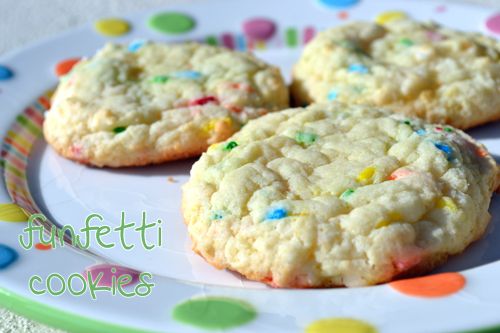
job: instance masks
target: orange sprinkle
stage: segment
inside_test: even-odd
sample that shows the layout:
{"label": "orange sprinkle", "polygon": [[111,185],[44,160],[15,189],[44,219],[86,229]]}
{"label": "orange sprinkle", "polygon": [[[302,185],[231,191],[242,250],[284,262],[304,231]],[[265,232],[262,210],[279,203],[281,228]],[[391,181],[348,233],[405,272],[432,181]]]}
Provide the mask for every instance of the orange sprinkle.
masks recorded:
{"label": "orange sprinkle", "polygon": [[58,77],[65,75],[70,72],[73,67],[80,61],[80,58],[72,58],[61,61],[55,67],[55,72]]}
{"label": "orange sprinkle", "polygon": [[487,155],[488,157],[488,151],[483,148],[479,147],[476,150],[476,155],[482,158],[486,157]]}
{"label": "orange sprinkle", "polygon": [[429,276],[396,281],[389,283],[391,287],[401,293],[411,296],[430,298],[447,296],[455,293],[464,288],[466,281],[465,277],[458,273],[443,273],[441,274],[431,275]]}
{"label": "orange sprinkle", "polygon": [[35,244],[35,246],[36,249],[44,251],[52,249],[52,248],[51,244],[46,244],[39,243]]}
{"label": "orange sprinkle", "polygon": [[345,11],[342,11],[338,13],[338,17],[339,19],[344,20],[348,19],[349,15],[349,13]]}

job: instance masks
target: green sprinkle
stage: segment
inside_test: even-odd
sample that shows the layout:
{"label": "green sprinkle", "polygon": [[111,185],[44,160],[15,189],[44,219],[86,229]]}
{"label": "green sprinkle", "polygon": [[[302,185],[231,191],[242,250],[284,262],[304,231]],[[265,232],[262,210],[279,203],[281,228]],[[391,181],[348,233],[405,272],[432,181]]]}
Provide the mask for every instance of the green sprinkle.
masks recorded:
{"label": "green sprinkle", "polygon": [[340,199],[345,200],[346,200],[356,191],[352,189],[348,189],[346,190],[341,194]]}
{"label": "green sprinkle", "polygon": [[127,127],[123,127],[124,126],[120,127],[117,127],[113,129],[113,132],[117,134],[125,131]]}
{"label": "green sprinkle", "polygon": [[238,146],[237,142],[233,141],[228,142],[224,147],[223,150],[227,151],[231,151],[233,149]]}
{"label": "green sprinkle", "polygon": [[403,123],[407,125],[411,126],[411,122],[409,120],[405,120]]}
{"label": "green sprinkle", "polygon": [[409,47],[414,45],[414,43],[411,39],[407,38],[403,38],[398,42],[401,44],[405,46]]}
{"label": "green sprinkle", "polygon": [[295,138],[298,143],[303,144],[309,145],[315,142],[317,138],[317,135],[310,133],[298,132]]}
{"label": "green sprinkle", "polygon": [[169,77],[164,75],[157,75],[159,76],[154,76],[151,80],[151,82],[156,83],[162,84],[168,81]]}
{"label": "green sprinkle", "polygon": [[447,132],[453,132],[453,129],[449,127],[445,127],[444,130]]}

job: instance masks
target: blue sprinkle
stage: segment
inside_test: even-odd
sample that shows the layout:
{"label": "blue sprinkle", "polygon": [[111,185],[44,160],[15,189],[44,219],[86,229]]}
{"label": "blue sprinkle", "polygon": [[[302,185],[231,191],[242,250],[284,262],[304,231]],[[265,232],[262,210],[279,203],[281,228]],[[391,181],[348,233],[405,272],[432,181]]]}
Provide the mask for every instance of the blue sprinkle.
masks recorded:
{"label": "blue sprinkle", "polygon": [[419,129],[415,132],[420,136],[422,136],[426,134],[426,131],[423,129]]}
{"label": "blue sprinkle", "polygon": [[3,80],[7,80],[13,77],[13,71],[8,68],[4,66],[0,65],[0,81]]}
{"label": "blue sprinkle", "polygon": [[224,216],[224,212],[220,210],[218,210],[213,212],[212,213],[212,214],[210,218],[212,220],[221,220]]}
{"label": "blue sprinkle", "polygon": [[270,210],[266,215],[266,219],[271,220],[275,220],[284,218],[287,216],[287,212],[285,209],[281,208],[275,208],[277,209]]}
{"label": "blue sprinkle", "polygon": [[17,252],[13,249],[5,245],[0,245],[0,269],[2,269],[6,268],[16,260],[18,256]]}
{"label": "blue sprinkle", "polygon": [[329,92],[327,98],[330,102],[331,101],[335,100],[338,96],[338,92],[334,90],[333,90]]}
{"label": "blue sprinkle", "polygon": [[348,67],[348,71],[351,72],[353,72],[363,74],[367,74],[369,71],[367,67],[362,64],[352,64]]}
{"label": "blue sprinkle", "polygon": [[143,46],[143,45],[148,41],[140,39],[142,40],[135,40],[131,42],[128,46],[128,50],[131,52],[135,52]]}
{"label": "blue sprinkle", "polygon": [[203,75],[199,72],[195,71],[178,71],[180,72],[175,72],[169,75],[172,77],[178,78],[193,79],[197,79],[201,77]]}
{"label": "blue sprinkle", "polygon": [[453,159],[453,149],[449,146],[444,144],[438,143],[434,143],[435,147],[444,152],[447,157],[447,158],[449,161]]}

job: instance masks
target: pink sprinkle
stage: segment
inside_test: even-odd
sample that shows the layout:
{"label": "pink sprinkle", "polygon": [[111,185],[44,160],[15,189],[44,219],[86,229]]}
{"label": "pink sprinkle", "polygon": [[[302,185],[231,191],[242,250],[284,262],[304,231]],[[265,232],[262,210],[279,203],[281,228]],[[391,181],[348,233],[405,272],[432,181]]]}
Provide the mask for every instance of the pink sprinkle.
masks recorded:
{"label": "pink sprinkle", "polygon": [[410,170],[406,169],[397,169],[389,176],[389,180],[397,180],[402,178],[407,177],[413,174],[414,174],[414,172]]}
{"label": "pink sprinkle", "polygon": [[402,254],[393,260],[393,264],[398,272],[402,272],[406,271],[420,263],[423,258],[424,251],[419,248],[407,249],[404,254]]}
{"label": "pink sprinkle", "polygon": [[486,23],[486,27],[492,32],[496,34],[500,34],[500,14],[495,14],[487,19]]}
{"label": "pink sprinkle", "polygon": [[140,273],[134,270],[124,267],[116,265],[104,264],[97,264],[89,267],[85,269],[84,276],[86,279],[89,272],[92,279],[97,279],[98,274],[102,272],[102,277],[97,286],[102,286],[111,287],[113,284],[113,276],[116,280],[121,276],[128,274],[132,278],[129,282],[122,285],[124,286],[136,283],[138,281]]}
{"label": "pink sprinkle", "polygon": [[304,44],[306,44],[308,43],[314,38],[315,34],[315,28],[313,27],[306,27],[304,30],[303,36],[303,40]]}
{"label": "pink sprinkle", "polygon": [[260,40],[265,40],[269,39],[274,35],[276,30],[276,26],[274,22],[268,19],[262,18],[254,18],[249,20],[248,20],[243,23],[243,30],[245,34],[249,39]]}
{"label": "pink sprinkle", "polygon": [[235,47],[235,43],[234,39],[232,35],[228,33],[224,33],[223,35],[222,33],[221,39],[224,46],[230,49],[234,49]]}
{"label": "pink sprinkle", "polygon": [[219,102],[217,98],[213,96],[207,96],[197,99],[193,100],[188,103],[188,106],[195,106],[204,105],[210,103],[218,104]]}
{"label": "pink sprinkle", "polygon": [[436,42],[440,41],[445,39],[444,36],[434,31],[427,31],[426,34],[429,40]]}

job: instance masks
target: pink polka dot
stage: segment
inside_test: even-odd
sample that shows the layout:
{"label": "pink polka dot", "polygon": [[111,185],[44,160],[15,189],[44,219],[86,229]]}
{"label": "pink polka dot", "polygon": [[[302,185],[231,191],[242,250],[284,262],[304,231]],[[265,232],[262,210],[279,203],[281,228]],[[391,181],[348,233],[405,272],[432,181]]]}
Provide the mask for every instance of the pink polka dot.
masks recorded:
{"label": "pink polka dot", "polygon": [[500,34],[500,14],[495,14],[487,19],[486,24],[487,29],[496,34]]}
{"label": "pink polka dot", "polygon": [[258,40],[266,40],[272,37],[276,30],[276,26],[274,22],[268,19],[262,18],[255,18],[244,22],[243,25],[243,30],[245,35],[251,39]]}
{"label": "pink polka dot", "polygon": [[102,276],[98,286],[102,286],[111,287],[113,284],[113,278],[117,279],[121,276],[125,275],[129,275],[131,278],[131,280],[123,286],[134,284],[138,281],[140,273],[134,270],[124,267],[116,265],[106,264],[98,264],[86,268],[84,276],[86,277],[89,272],[93,279],[97,279],[98,274],[102,272]]}

